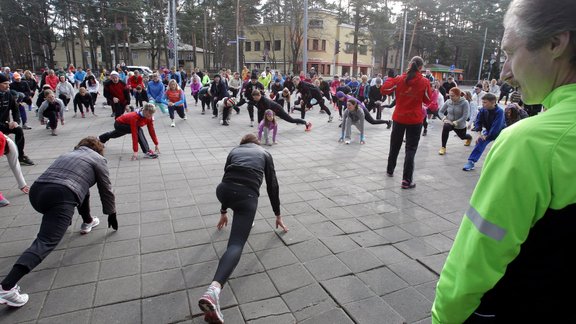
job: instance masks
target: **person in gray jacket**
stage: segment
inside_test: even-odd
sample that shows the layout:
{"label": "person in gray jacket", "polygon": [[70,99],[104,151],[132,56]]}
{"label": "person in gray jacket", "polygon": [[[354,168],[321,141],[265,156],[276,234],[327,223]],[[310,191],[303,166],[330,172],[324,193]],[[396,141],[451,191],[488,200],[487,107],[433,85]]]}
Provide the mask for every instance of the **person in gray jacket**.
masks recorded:
{"label": "person in gray jacket", "polygon": [[468,101],[462,97],[462,93],[460,89],[456,87],[454,87],[449,90],[449,100],[446,101],[440,110],[439,115],[443,122],[443,127],[441,140],[442,144],[439,154],[443,156],[446,152],[446,146],[450,131],[454,131],[462,140],[465,140],[465,146],[469,146],[472,140],[472,135],[467,134],[466,123],[469,113],[470,107]]}
{"label": "person in gray jacket", "polygon": [[364,110],[359,107],[359,102],[353,99],[349,99],[347,102],[347,108],[343,114],[342,130],[341,135],[339,142],[344,142],[349,145],[351,141],[351,128],[353,124],[356,128],[360,131],[360,144],[365,144],[364,128],[364,124],[365,114]]}
{"label": "person in gray jacket", "polygon": [[99,218],[91,216],[89,203],[90,197],[89,189],[96,183],[102,203],[103,213],[108,215],[108,225],[117,231],[118,225],[116,218],[115,197],[112,190],[107,162],[103,155],[104,145],[95,137],[86,137],[80,141],[73,151],[62,155],[54,161],[50,167],[35,181],[30,189],[29,196],[32,207],[37,211],[43,214],[39,232],[33,243],[18,259],[9,273],[0,283],[0,304],[6,304],[13,307],[22,307],[28,300],[28,295],[20,293],[20,288],[17,284],[19,280],[41,263],[54,249],[62,239],[71,223],[76,206],[83,221],[80,232],[84,234],[89,233],[91,229],[99,224]]}

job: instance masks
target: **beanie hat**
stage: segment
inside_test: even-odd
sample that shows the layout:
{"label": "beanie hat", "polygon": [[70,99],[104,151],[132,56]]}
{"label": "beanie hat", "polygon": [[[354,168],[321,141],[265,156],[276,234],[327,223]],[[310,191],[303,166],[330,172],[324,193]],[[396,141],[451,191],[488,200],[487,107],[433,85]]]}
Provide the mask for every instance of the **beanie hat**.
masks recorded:
{"label": "beanie hat", "polygon": [[21,75],[17,72],[14,72],[13,75],[13,79],[21,79]]}
{"label": "beanie hat", "polygon": [[5,147],[6,143],[6,139],[3,133],[1,131],[0,133],[0,157],[4,155]]}
{"label": "beanie hat", "polygon": [[119,76],[119,73],[115,71],[112,71],[110,74],[110,76],[115,76],[113,75],[118,76]]}
{"label": "beanie hat", "polygon": [[336,97],[339,99],[345,96],[345,95],[342,91],[338,91],[336,94]]}
{"label": "beanie hat", "polygon": [[257,73],[253,73],[255,72],[252,73],[250,78],[253,79],[258,79],[258,77]]}
{"label": "beanie hat", "polygon": [[0,73],[0,83],[9,82],[10,80],[2,73]]}

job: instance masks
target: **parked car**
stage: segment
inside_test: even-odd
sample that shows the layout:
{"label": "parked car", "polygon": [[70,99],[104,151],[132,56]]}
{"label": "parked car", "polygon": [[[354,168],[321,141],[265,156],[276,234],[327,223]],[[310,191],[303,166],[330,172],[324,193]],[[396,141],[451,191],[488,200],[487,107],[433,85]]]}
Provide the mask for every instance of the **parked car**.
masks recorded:
{"label": "parked car", "polygon": [[128,71],[134,71],[138,70],[142,75],[146,75],[147,76],[153,73],[153,72],[149,67],[145,66],[128,66],[126,67]]}

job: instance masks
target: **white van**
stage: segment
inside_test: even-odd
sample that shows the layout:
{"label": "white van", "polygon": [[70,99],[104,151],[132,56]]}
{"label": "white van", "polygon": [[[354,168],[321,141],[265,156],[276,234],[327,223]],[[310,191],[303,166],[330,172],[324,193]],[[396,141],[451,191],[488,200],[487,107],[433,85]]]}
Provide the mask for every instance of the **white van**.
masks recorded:
{"label": "white van", "polygon": [[142,74],[147,76],[153,73],[153,72],[149,67],[145,66],[126,66],[127,70],[129,71],[133,71],[137,70]]}

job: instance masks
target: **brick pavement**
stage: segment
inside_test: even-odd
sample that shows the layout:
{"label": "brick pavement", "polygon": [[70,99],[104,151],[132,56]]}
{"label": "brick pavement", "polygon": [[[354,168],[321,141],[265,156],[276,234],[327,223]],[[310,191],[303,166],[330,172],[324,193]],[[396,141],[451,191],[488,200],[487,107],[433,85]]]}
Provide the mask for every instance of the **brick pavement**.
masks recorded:
{"label": "brick pavement", "polygon": [[[385,176],[390,131],[384,126],[366,125],[367,145],[359,145],[356,131],[351,145],[336,143],[340,133],[337,122],[326,124],[327,116],[315,109],[306,116],[315,124],[312,133],[305,133],[302,126],[279,122],[278,145],[269,148],[274,158],[280,186],[283,217],[290,231],[284,234],[274,229],[274,216],[263,188],[254,228],[239,264],[220,296],[226,323],[429,323],[435,284],[481,169],[468,173],[460,170],[472,148],[466,146],[457,138],[450,136],[446,156],[439,156],[441,122],[434,120],[426,138],[422,137],[416,159],[415,190],[400,190],[403,152],[400,156],[394,179]],[[229,227],[219,233],[215,228],[220,212],[214,191],[221,178],[227,153],[245,133],[256,131],[249,127],[246,109],[233,117],[231,126],[223,127],[191,103],[188,121],[176,119],[177,128],[171,128],[167,115],[157,114],[155,123],[162,153],[158,159],[131,161],[131,140],[129,136],[108,141],[106,149],[117,206],[120,229],[116,232],[107,229],[96,187],[92,193],[93,214],[101,217],[102,224],[85,237],[79,234],[81,218],[77,217],[59,246],[42,264],[19,283],[23,291],[30,294],[30,302],[20,309],[0,308],[0,323],[204,323],[196,301],[210,282],[229,235]],[[113,129],[110,111],[99,103],[96,110],[98,117],[72,118],[72,111],[66,113],[66,124],[58,128],[59,136],[53,137],[31,117],[32,130],[26,131],[26,152],[37,165],[22,168],[29,185],[59,155],[73,148],[80,138]],[[17,258],[35,237],[41,218],[18,188],[4,158],[0,174],[0,189],[11,202],[11,206],[0,208],[0,276],[5,276]]]}

